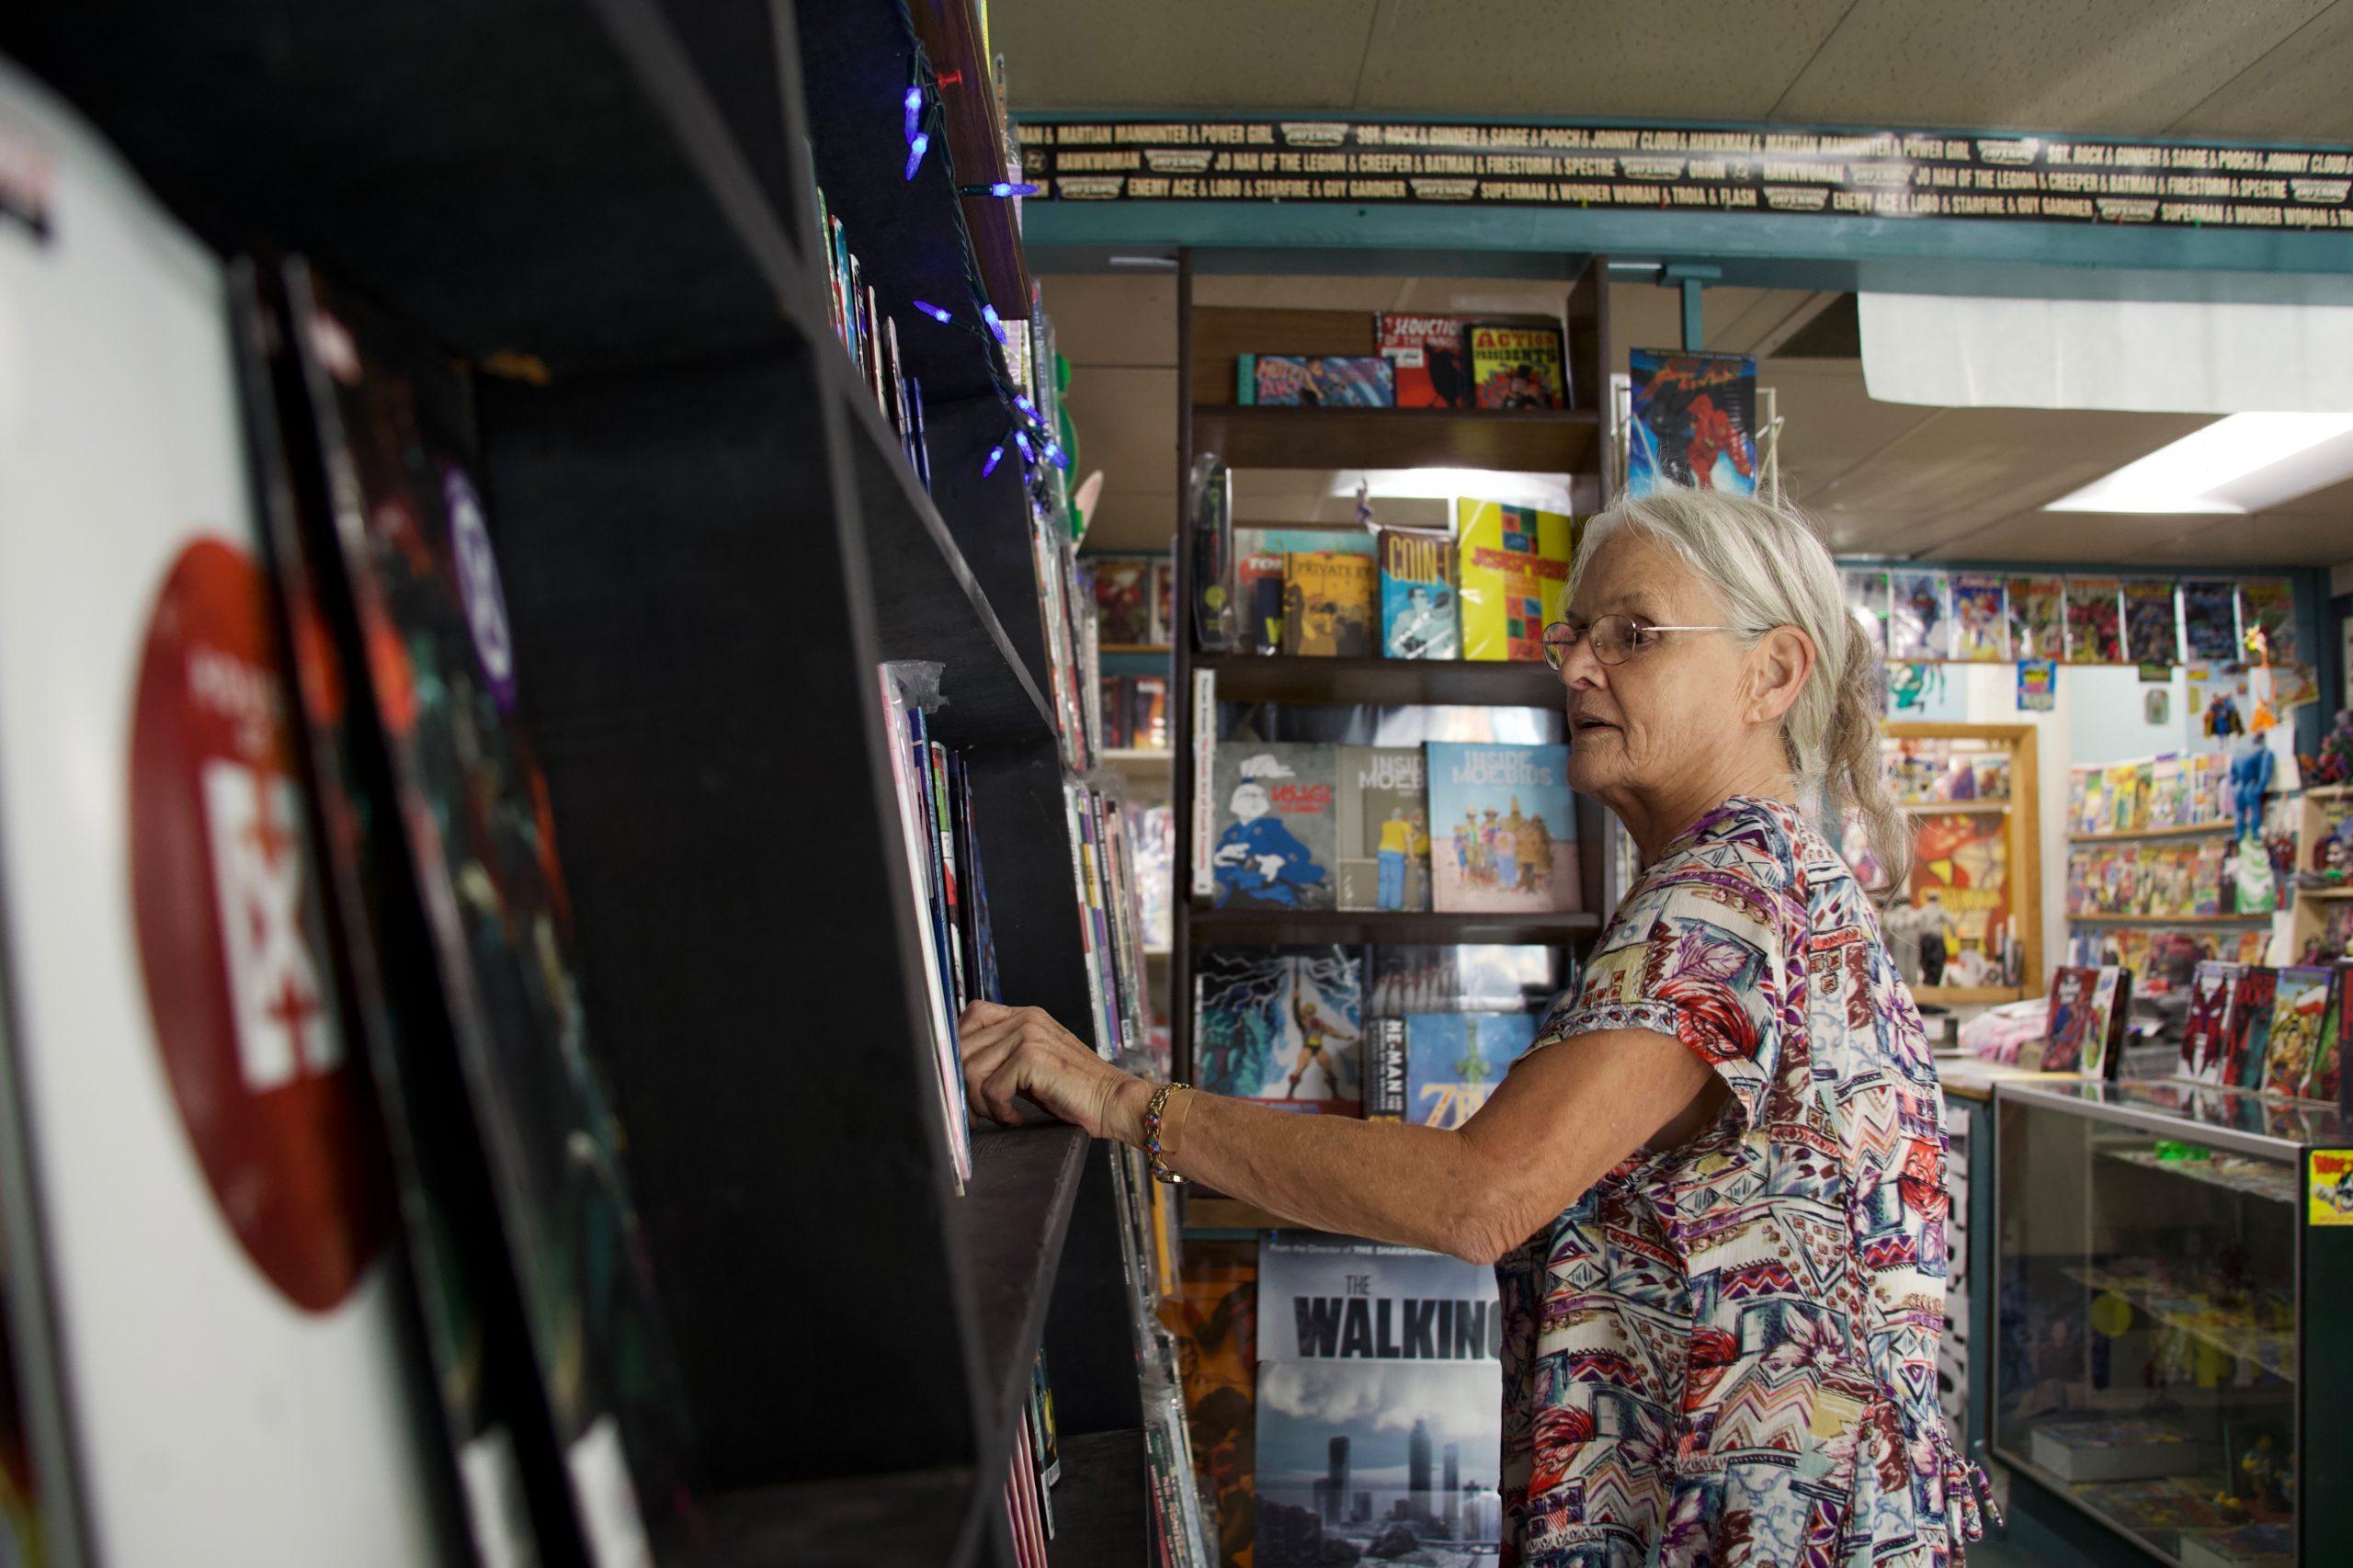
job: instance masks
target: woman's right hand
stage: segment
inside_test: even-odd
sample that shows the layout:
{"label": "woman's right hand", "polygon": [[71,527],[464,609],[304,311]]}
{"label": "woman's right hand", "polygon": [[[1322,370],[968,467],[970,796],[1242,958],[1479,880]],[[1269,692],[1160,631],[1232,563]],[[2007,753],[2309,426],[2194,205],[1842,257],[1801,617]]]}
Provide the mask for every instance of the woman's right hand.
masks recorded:
{"label": "woman's right hand", "polygon": [[1021,1121],[1015,1096],[1028,1098],[1059,1119],[1080,1127],[1092,1135],[1135,1143],[1152,1085],[1108,1062],[1039,1007],[1016,1008],[975,1000],[959,1018],[960,1045],[969,1103],[975,1113],[1009,1127]]}

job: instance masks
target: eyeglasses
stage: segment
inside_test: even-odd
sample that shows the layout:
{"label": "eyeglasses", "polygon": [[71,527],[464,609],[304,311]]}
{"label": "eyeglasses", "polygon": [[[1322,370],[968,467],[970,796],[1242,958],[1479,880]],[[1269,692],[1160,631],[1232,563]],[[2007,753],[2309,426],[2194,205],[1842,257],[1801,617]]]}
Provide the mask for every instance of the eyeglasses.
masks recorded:
{"label": "eyeglasses", "polygon": [[1563,669],[1569,653],[1581,641],[1588,642],[1596,658],[1606,666],[1620,665],[1634,653],[1654,647],[1660,633],[1732,631],[1739,629],[1723,626],[1664,626],[1644,624],[1625,614],[1602,615],[1582,629],[1574,621],[1554,622],[1543,628],[1542,644],[1547,664],[1556,672]]}

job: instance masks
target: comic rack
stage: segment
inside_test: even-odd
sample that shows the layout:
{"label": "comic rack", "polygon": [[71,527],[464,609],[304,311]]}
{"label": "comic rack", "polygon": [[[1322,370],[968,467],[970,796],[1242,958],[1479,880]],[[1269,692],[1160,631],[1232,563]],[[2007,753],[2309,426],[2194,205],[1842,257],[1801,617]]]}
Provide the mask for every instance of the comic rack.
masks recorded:
{"label": "comic rack", "polygon": [[905,356],[931,395],[938,489],[927,494],[834,337],[813,197],[817,174],[888,266],[875,283],[895,312],[921,287],[945,305],[1026,316],[1029,289],[1006,203],[961,196],[955,169],[1001,166],[995,113],[941,112],[943,146],[909,178],[900,104],[917,74],[914,36],[968,105],[996,103],[966,0],[789,5],[768,0],[447,0],[320,7],[101,0],[20,8],[0,28],[3,50],[74,105],[181,218],[218,251],[300,255],[449,353],[472,377],[480,470],[584,951],[586,997],[628,1134],[627,1160],[682,1363],[679,1380],[710,1499],[693,1540],[656,1541],[662,1562],[1013,1563],[1001,1498],[1011,1435],[1042,1337],[1074,1463],[1058,1562],[1082,1562],[1142,1515],[1142,1431],[1107,1154],[1060,1125],[980,1134],[969,1188],[954,1192],[939,1119],[904,862],[875,687],[880,661],[936,660],[948,672],[935,733],[964,753],[990,833],[1006,990],[1074,1018],[1087,995],[1021,483],[1013,464],[986,479],[979,455],[1006,430],[992,344],[978,331],[906,332]]}
{"label": "comic rack", "polygon": [[[1584,506],[1608,501],[1606,378],[1613,360],[1605,256],[1569,258],[1565,299],[1570,407],[1553,410],[1240,407],[1234,404],[1236,355],[1251,352],[1343,355],[1372,352],[1370,317],[1359,312],[1197,307],[1194,256],[1180,252],[1177,288],[1180,418],[1177,483],[1182,494],[1197,454],[1214,452],[1233,469],[1459,467],[1566,475]],[[1456,914],[1216,910],[1182,897],[1194,833],[1192,769],[1176,768],[1176,899],[1170,995],[1176,1076],[1190,1077],[1195,951],[1205,945],[1346,942],[1586,944],[1599,928],[1603,909],[1601,812],[1584,798],[1575,806],[1583,882],[1580,912],[1525,916]],[[1188,620],[1175,636],[1175,756],[1194,756],[1196,672],[1212,675],[1219,703],[1461,705],[1557,709],[1563,699],[1557,676],[1540,663],[1311,657],[1203,653],[1194,645]],[[1177,550],[1177,605],[1194,602],[1189,551]]]}

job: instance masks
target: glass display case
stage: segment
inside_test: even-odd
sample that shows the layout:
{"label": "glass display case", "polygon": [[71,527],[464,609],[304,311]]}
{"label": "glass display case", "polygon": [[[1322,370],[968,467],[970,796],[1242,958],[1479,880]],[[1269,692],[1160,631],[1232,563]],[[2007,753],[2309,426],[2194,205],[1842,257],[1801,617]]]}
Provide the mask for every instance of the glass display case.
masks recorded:
{"label": "glass display case", "polygon": [[2353,1283],[2353,1162],[2334,1108],[2234,1090],[2158,1083],[2003,1085],[1996,1096],[1996,1319],[1993,1443],[1996,1458],[2162,1561],[2193,1568],[2333,1562],[2353,1537],[2353,1330],[2340,1304]]}

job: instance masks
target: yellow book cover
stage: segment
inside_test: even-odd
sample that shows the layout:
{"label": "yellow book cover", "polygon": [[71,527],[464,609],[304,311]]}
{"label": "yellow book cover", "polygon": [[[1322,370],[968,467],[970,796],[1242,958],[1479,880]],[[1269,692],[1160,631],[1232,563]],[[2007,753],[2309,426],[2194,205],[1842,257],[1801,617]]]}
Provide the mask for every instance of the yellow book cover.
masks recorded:
{"label": "yellow book cover", "polygon": [[1458,502],[1459,589],[1463,658],[1473,660],[1540,660],[1542,627],[1558,619],[1579,526],[1571,517],[1526,506],[1464,498]]}
{"label": "yellow book cover", "polygon": [[1373,555],[1339,551],[1292,552],[1286,556],[1282,653],[1320,656],[1369,657],[1376,653],[1374,628],[1379,568]]}

